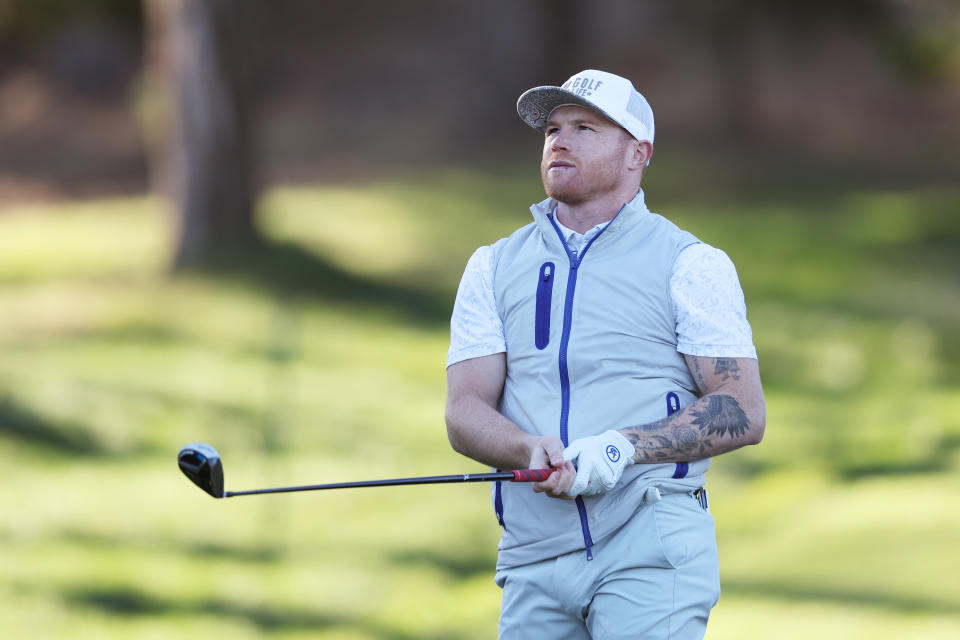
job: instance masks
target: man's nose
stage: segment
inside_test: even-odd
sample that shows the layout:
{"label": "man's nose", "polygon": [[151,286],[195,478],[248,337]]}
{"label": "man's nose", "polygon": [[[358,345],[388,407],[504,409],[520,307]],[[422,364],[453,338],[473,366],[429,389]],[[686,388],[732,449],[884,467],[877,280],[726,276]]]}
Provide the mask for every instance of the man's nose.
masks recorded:
{"label": "man's nose", "polygon": [[569,150],[569,143],[567,134],[562,129],[555,134],[550,145],[551,151]]}

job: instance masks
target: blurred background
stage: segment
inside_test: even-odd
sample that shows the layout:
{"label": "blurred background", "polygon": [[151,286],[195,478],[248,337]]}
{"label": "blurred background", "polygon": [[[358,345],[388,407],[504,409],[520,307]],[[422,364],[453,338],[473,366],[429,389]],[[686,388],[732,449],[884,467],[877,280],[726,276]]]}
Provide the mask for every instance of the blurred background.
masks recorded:
{"label": "blurred background", "polygon": [[200,439],[222,453],[228,489],[482,471],[449,449],[443,422],[448,316],[464,264],[475,247],[495,240],[529,221],[528,205],[543,198],[537,170],[541,139],[517,119],[514,103],[522,91],[595,67],[630,77],[649,100],[657,117],[657,147],[644,184],[649,207],[731,254],[741,276],[767,394],[769,423],[763,445],[716,458],[708,483],[720,546],[724,595],[714,612],[707,638],[956,638],[960,632],[960,513],[953,502],[960,483],[960,10],[953,0],[717,1],[523,0],[385,2],[208,0],[0,0],[0,468],[4,509],[0,522],[0,622],[6,637],[135,638],[494,638],[500,593],[492,581],[498,531],[485,486],[462,485],[356,490],[214,501],[183,478],[173,462],[180,445]]}

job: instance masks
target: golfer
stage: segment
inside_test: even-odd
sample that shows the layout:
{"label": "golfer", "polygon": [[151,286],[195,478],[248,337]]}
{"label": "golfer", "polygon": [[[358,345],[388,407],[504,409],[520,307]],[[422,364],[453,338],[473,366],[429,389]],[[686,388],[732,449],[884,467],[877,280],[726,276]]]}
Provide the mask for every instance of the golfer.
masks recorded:
{"label": "golfer", "polygon": [[456,451],[498,469],[553,467],[556,472],[539,484],[504,483],[493,486],[493,505],[502,529],[495,580],[502,590],[499,638],[702,639],[710,611],[720,595],[715,529],[703,486],[711,457],[762,441],[765,409],[756,356],[737,273],[728,256],[648,210],[640,183],[653,153],[654,117],[648,102],[625,77],[587,69],[558,86],[537,87],[522,94],[517,107],[522,120],[544,135],[540,174],[548,198],[532,206],[533,221],[506,238],[478,249],[468,261],[452,313],[446,418],[450,441]]}

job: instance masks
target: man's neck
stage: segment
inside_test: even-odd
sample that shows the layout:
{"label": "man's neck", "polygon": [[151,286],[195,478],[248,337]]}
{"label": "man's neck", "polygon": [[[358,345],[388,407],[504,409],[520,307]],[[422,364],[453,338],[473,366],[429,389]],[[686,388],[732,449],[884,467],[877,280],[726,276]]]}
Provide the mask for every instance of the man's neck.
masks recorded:
{"label": "man's neck", "polygon": [[610,221],[617,215],[624,204],[631,201],[636,195],[636,193],[625,198],[622,194],[615,194],[600,200],[594,200],[589,202],[573,204],[558,202],[557,207],[557,216],[559,221],[568,228],[582,234],[600,224]]}

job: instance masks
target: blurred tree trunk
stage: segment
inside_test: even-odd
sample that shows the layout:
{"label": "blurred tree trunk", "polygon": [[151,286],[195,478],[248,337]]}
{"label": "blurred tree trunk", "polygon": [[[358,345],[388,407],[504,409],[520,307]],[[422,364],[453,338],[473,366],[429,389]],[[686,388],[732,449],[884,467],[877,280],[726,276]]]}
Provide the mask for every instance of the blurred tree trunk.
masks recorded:
{"label": "blurred tree trunk", "polygon": [[578,67],[582,58],[580,31],[581,24],[580,15],[580,5],[578,0],[541,0],[539,4],[540,8],[538,15],[544,43],[538,73],[542,85],[560,85],[577,72],[584,70]]}
{"label": "blurred tree trunk", "polygon": [[755,58],[757,54],[752,45],[754,36],[758,28],[755,23],[756,18],[748,13],[728,12],[719,14],[713,23],[711,36],[709,40],[716,55],[717,72],[720,79],[720,102],[718,106],[722,111],[722,124],[725,135],[743,144],[754,145],[761,143],[764,137],[764,111],[761,105],[761,92],[755,77]]}
{"label": "blurred tree trunk", "polygon": [[248,0],[145,0],[148,40],[147,59],[152,77],[160,79],[160,92],[168,96],[167,132],[160,139],[163,149],[152,157],[164,165],[160,173],[178,209],[179,220],[173,264],[174,269],[200,267],[239,257],[263,244],[254,222],[254,205],[258,189],[254,180],[253,117],[255,98],[250,55],[255,43],[251,33],[253,4]]}

